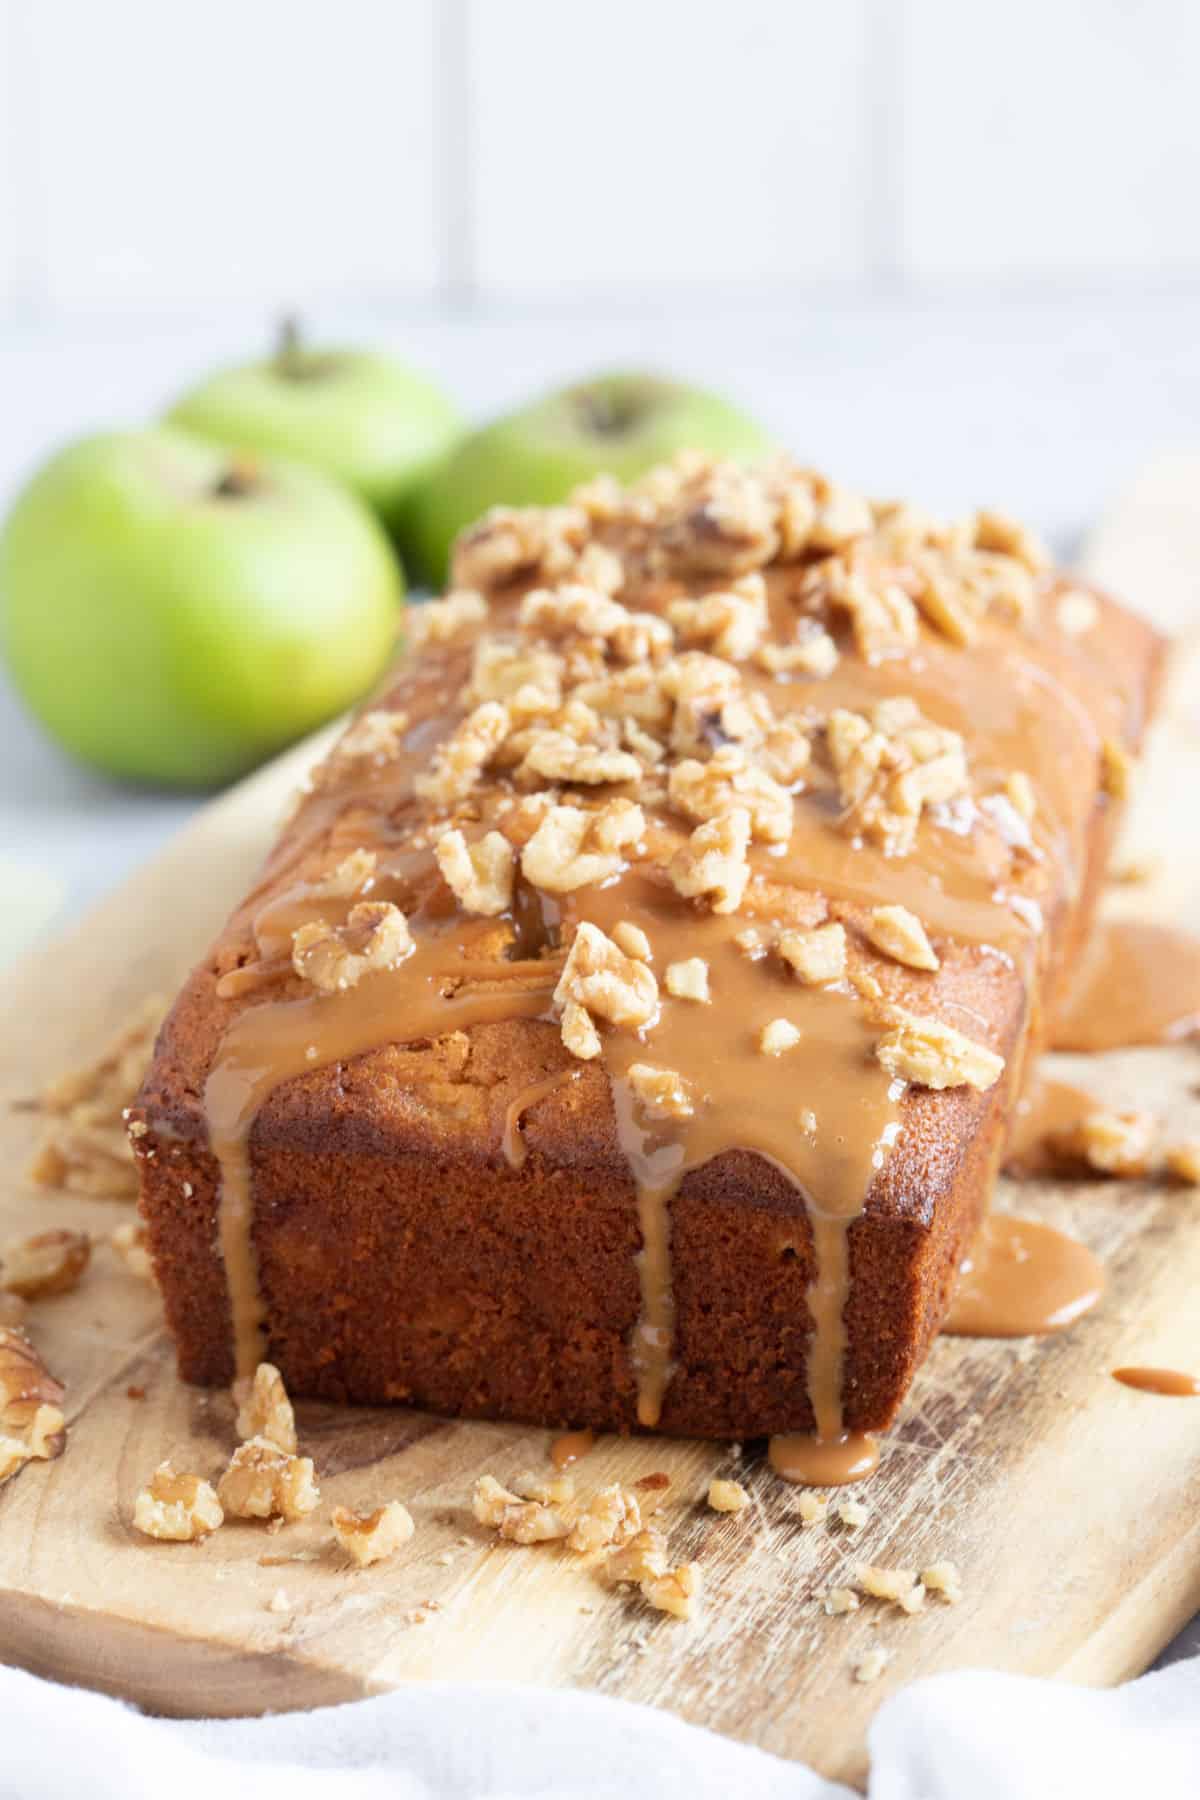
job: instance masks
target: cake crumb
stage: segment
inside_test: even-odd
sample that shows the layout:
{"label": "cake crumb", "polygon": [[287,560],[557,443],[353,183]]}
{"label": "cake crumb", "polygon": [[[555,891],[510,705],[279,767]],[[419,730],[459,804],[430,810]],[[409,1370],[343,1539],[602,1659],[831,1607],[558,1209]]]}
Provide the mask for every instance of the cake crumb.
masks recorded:
{"label": "cake crumb", "polygon": [[711,1509],[720,1513],[731,1514],[740,1512],[750,1505],[750,1495],[741,1483],[726,1479],[715,1479],[710,1482],[707,1494],[707,1503]]}
{"label": "cake crumb", "polygon": [[337,1543],[358,1567],[365,1567],[390,1557],[414,1535],[415,1527],[411,1515],[401,1501],[391,1500],[367,1515],[342,1506],[335,1507],[331,1515],[333,1534]]}

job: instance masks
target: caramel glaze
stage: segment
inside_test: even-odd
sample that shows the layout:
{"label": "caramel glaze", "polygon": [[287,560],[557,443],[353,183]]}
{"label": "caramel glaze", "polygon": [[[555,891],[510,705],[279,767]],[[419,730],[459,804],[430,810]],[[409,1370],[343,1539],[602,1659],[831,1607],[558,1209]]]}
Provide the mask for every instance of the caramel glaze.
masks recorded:
{"label": "caramel glaze", "polygon": [[1094,1052],[1167,1042],[1200,1031],[1200,937],[1174,927],[1125,919],[1100,921],[1091,935],[1080,963],[1054,1014],[1052,1025],[1053,1048],[1066,1051]]}
{"label": "caramel glaze", "polygon": [[1200,1395],[1200,1378],[1183,1372],[1170,1369],[1150,1367],[1124,1367],[1113,1371],[1113,1378],[1124,1385],[1137,1390],[1170,1397],[1191,1397]]}
{"label": "caramel glaze", "polygon": [[540,1102],[578,1079],[581,1071],[566,1068],[525,1087],[513,1099],[506,1108],[501,1147],[505,1159],[513,1169],[523,1168],[527,1158],[527,1149],[522,1132],[523,1121],[527,1113]]}
{"label": "caramel glaze", "polygon": [[[670,1203],[685,1173],[731,1148],[751,1148],[786,1172],[804,1197],[815,1251],[808,1380],[818,1454],[789,1438],[774,1459],[828,1482],[866,1471],[870,1452],[843,1431],[842,1393],[849,1230],[903,1125],[903,1091],[877,1065],[867,1005],[851,983],[808,989],[733,943],[755,916],[810,924],[887,900],[911,908],[944,956],[966,944],[1011,966],[1024,983],[1027,1019],[1014,1061],[1037,1030],[1036,1001],[1054,933],[1082,882],[1086,821],[1076,796],[1094,790],[1102,735],[1140,730],[1112,668],[1098,691],[1089,651],[1039,619],[1017,630],[985,618],[972,651],[955,648],[923,627],[913,651],[870,665],[847,647],[826,680],[771,678],[748,663],[738,666],[746,688],[766,691],[776,712],[866,708],[891,695],[911,695],[927,717],[966,736],[975,794],[997,792],[1014,769],[1029,775],[1038,805],[1031,828],[963,801],[925,816],[912,854],[899,860],[842,829],[831,780],[814,767],[798,785],[791,843],[750,852],[754,880],[734,918],[702,912],[661,882],[661,862],[684,833],[670,809],[647,809],[647,843],[617,880],[567,895],[561,911],[518,881],[514,913],[502,920],[464,919],[435,869],[429,811],[413,799],[412,776],[461,719],[468,646],[429,651],[395,696],[409,720],[397,756],[339,774],[336,752],[302,807],[245,916],[255,949],[221,979],[230,1017],[203,1094],[211,1146],[221,1168],[219,1236],[227,1274],[237,1368],[248,1372],[264,1349],[254,1246],[249,1133],[270,1093],[296,1076],[394,1044],[412,1043],[502,1017],[549,1017],[567,928],[586,918],[608,929],[625,918],[649,931],[662,998],[657,1018],[637,1034],[605,1029],[602,1055],[641,1223],[641,1315],[631,1345],[641,1423],[655,1425],[673,1368],[674,1316],[670,1262]],[[361,898],[391,898],[407,912],[415,946],[404,962],[345,991],[318,995],[297,982],[287,958],[291,933],[303,919],[340,917]],[[686,1119],[649,1118],[636,1100],[627,1073],[635,1061],[677,1070],[697,1100]],[[668,961],[694,955],[709,962],[712,1005],[671,998],[660,984]],[[328,878],[341,856],[365,847],[378,855],[377,872],[348,899],[328,894]],[[468,835],[503,826],[514,792],[502,776],[472,797]],[[792,574],[775,569],[767,578],[772,616],[781,637],[793,635]],[[761,1054],[757,1040],[763,1025],[782,1015],[800,1028],[800,1044],[777,1059]],[[553,1089],[540,1083],[511,1106],[498,1152],[518,1164],[520,1114]],[[930,1010],[986,1036],[985,1026],[926,974]],[[644,589],[626,603],[653,607],[681,589]],[[1068,1296],[1049,1309],[1061,1321],[1077,1302]]]}
{"label": "caramel glaze", "polygon": [[550,1459],[557,1469],[566,1469],[590,1453],[595,1443],[595,1433],[588,1429],[561,1434],[552,1442],[550,1450]]}
{"label": "caramel glaze", "polygon": [[958,1284],[942,1331],[950,1335],[977,1337],[1013,1337],[1051,1334],[1065,1329],[1100,1300],[1104,1286],[1104,1270],[1084,1245],[1040,1222],[994,1213],[988,1215],[969,1257],[962,1263]]}

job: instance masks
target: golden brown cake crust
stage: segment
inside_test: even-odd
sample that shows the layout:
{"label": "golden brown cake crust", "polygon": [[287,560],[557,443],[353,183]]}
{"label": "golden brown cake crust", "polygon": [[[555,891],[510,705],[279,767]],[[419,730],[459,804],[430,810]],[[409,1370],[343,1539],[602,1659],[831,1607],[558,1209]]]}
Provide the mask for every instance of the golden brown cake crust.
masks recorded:
{"label": "golden brown cake crust", "polygon": [[[639,1422],[639,1373],[630,1348],[645,1308],[638,1187],[613,1099],[617,1027],[601,1019],[604,1056],[574,1055],[561,1005],[542,997],[518,1017],[480,1018],[405,1042],[401,1020],[379,1043],[282,1081],[261,1102],[248,1133],[254,1252],[267,1350],[293,1393],[363,1401],[410,1400],[436,1410],[619,1429]],[[842,925],[853,1004],[881,1021],[934,1018],[960,1026],[1004,1069],[986,1085],[908,1086],[895,1103],[902,1130],[846,1227],[850,1270],[840,1382],[845,1428],[875,1429],[889,1422],[945,1311],[955,1270],[980,1220],[1027,1057],[1056,982],[1086,927],[1114,832],[1115,808],[1103,788],[1106,743],[1137,749],[1162,653],[1153,631],[1104,597],[1090,595],[1086,642],[1045,622],[1070,589],[1047,573],[1031,578],[1030,619],[1004,591],[964,619],[963,581],[926,597],[908,640],[873,651],[870,630],[888,631],[867,602],[845,603],[827,569],[863,543],[862,527],[832,548],[817,532],[788,560],[783,506],[761,568],[770,627],[737,665],[748,688],[798,703],[820,757],[831,706],[855,710],[913,691],[924,713],[976,751],[970,796],[1000,791],[999,726],[981,742],[972,713],[1004,711],[1009,647],[1047,683],[1041,705],[1079,718],[1055,727],[1078,759],[1054,797],[1055,830],[1076,852],[1038,872],[1032,852],[1003,877],[1037,892],[1046,946],[1032,978],[987,942],[926,918],[936,973],[881,952],[876,908],[900,897],[935,823],[888,819],[880,829],[915,833],[915,849],[861,850],[869,875],[852,898],[830,890],[820,857],[807,890],[800,830],[782,860],[751,848],[752,879],[737,920],[766,934]],[[273,965],[261,923],[286,895],[311,891],[364,842],[378,843],[379,769],[390,770],[386,720],[399,716],[423,767],[471,706],[461,695],[482,635],[511,628],[524,596],[563,589],[547,559],[567,528],[551,514],[517,514],[468,536],[459,562],[492,601],[485,628],[473,603],[455,609],[368,717],[378,742],[364,763],[333,760],[268,859],[262,878],[186,985],[165,1025],[135,1115],[145,1218],[184,1378],[214,1384],[234,1375],[233,1335],[221,1236],[222,1176],[211,1146],[205,1091],[233,1023],[254,1009],[308,996],[304,946]],[[673,1370],[660,1400],[662,1430],[737,1437],[813,1427],[811,1290],[818,1265],[810,1212],[792,1174],[736,1140],[685,1174],[669,1206]],[[757,550],[697,542],[655,495],[638,522],[609,492],[574,529],[565,575],[613,581],[598,552],[620,559],[620,606],[695,631],[700,617],[678,606],[736,590]],[[387,848],[401,859],[465,823],[468,849],[491,818],[470,818],[476,797],[411,796],[388,791]],[[471,956],[506,956],[528,927],[517,902],[458,931]],[[656,877],[696,823],[664,801],[642,834]],[[534,946],[557,974],[575,918],[613,921],[612,900],[561,896],[562,936]],[[979,515],[970,555],[1024,566],[989,515]],[[812,832],[831,833],[816,775],[791,788]],[[814,665],[780,673],[750,660],[778,640]],[[609,784],[606,794],[656,795],[662,772],[647,762],[636,782]],[[558,776],[553,796],[595,808],[596,789]],[[701,897],[685,902],[710,931],[720,923]],[[705,1020],[711,1057],[722,1058],[722,1025]],[[355,945],[369,958],[375,922],[364,920]],[[722,726],[698,761],[704,769],[727,740]],[[937,830],[979,831],[947,810]],[[490,777],[522,797],[521,772]],[[773,630],[793,610],[802,624],[791,637]],[[455,896],[441,880],[438,907],[452,912]],[[734,607],[723,648],[746,622]],[[1020,731],[1042,729],[1032,703]]]}

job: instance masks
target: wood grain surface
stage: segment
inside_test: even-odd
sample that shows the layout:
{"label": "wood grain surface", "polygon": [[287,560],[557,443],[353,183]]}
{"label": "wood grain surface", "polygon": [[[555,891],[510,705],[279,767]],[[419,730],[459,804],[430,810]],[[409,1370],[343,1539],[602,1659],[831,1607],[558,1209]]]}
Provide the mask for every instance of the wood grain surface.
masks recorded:
{"label": "wood grain surface", "polygon": [[[102,1244],[80,1289],[32,1310],[33,1336],[68,1391],[69,1445],[60,1461],[30,1466],[0,1490],[0,1656],[34,1670],[128,1696],[164,1713],[223,1715],[334,1702],[415,1679],[502,1679],[585,1688],[652,1704],[853,1781],[864,1777],[866,1727],[883,1697],[918,1674],[976,1665],[1109,1683],[1139,1671],[1200,1604],[1200,1409],[1132,1391],[1109,1379],[1112,1367],[1133,1363],[1199,1368],[1200,1201],[1195,1190],[1150,1183],[1004,1184],[998,1201],[1075,1231],[1102,1256],[1111,1284],[1104,1303],[1065,1337],[1041,1342],[939,1341],[916,1384],[874,1479],[857,1491],[871,1515],[862,1530],[800,1523],[797,1492],[772,1477],[757,1446],[603,1439],[575,1471],[581,1488],[664,1469],[672,1477],[671,1548],[704,1566],[704,1617],[688,1624],[654,1614],[558,1548],[499,1545],[471,1519],[473,1479],[546,1466],[550,1437],[537,1429],[444,1420],[411,1411],[299,1406],[302,1446],[314,1456],[324,1503],[311,1519],[277,1533],[235,1521],[200,1546],[151,1543],[131,1530],[134,1495],[164,1455],[215,1476],[234,1443],[231,1401],[178,1383],[154,1296]],[[20,1105],[47,1079],[90,1059],[148,993],[169,992],[245,885],[304,767],[320,747],[309,743],[207,808],[184,835],[68,938],[9,973],[0,992],[0,1238],[66,1223],[104,1237],[131,1214],[128,1205],[36,1190],[21,1175],[42,1123]],[[1200,681],[1185,670],[1149,762],[1136,848],[1162,856],[1161,880],[1113,892],[1113,904],[1163,916],[1200,918],[1200,848],[1194,830],[1200,759]],[[1109,1099],[1165,1112],[1175,1134],[1200,1135],[1200,1050],[1185,1046],[1061,1060],[1068,1074]],[[826,1617],[816,1596],[864,1562],[917,1568],[946,1556],[961,1567],[966,1597],[910,1618],[875,1600],[848,1617]],[[371,1506],[396,1495],[413,1511],[417,1535],[391,1562],[353,1573],[329,1544],[329,1505]],[[754,1496],[746,1513],[720,1517],[703,1505],[713,1475],[738,1475]],[[1122,566],[1121,510],[1107,522],[1094,567],[1101,576]],[[877,1642],[893,1657],[871,1686],[853,1680],[852,1666]],[[1192,831],[1180,832],[1180,805],[1191,805]]]}

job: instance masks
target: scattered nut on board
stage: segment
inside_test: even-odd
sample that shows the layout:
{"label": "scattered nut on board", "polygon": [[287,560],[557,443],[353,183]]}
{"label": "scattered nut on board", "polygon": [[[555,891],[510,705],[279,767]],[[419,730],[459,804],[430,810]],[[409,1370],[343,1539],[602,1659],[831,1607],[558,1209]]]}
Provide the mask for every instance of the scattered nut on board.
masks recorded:
{"label": "scattered nut on board", "polygon": [[390,1557],[414,1535],[415,1527],[413,1519],[405,1506],[397,1500],[391,1500],[367,1515],[342,1506],[334,1507],[331,1518],[334,1537],[339,1545],[357,1566],[365,1567]]}

